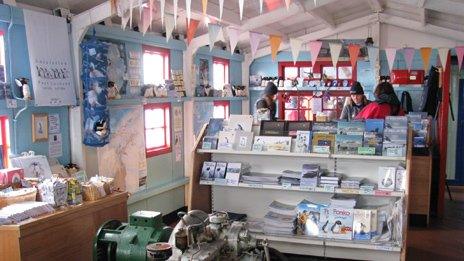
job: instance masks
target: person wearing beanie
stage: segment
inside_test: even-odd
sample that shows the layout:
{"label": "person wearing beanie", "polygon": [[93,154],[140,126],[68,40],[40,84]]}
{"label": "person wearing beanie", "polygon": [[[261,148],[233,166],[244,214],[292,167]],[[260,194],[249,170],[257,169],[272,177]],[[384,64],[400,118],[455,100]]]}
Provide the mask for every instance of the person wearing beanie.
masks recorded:
{"label": "person wearing beanie", "polygon": [[388,82],[380,82],[377,86],[374,92],[375,101],[366,106],[356,117],[357,120],[374,119],[385,119],[386,116],[404,116],[405,114],[401,107],[401,104],[396,94],[392,85]]}
{"label": "person wearing beanie", "polygon": [[340,119],[349,121],[353,120],[362,109],[370,103],[370,101],[365,97],[363,88],[359,82],[354,82],[350,90],[350,96],[346,101],[341,114]]}
{"label": "person wearing beanie", "polygon": [[270,120],[276,120],[276,105],[275,100],[278,89],[276,85],[272,82],[270,82],[272,81],[268,82],[262,94],[262,96],[256,103],[256,110],[269,110]]}

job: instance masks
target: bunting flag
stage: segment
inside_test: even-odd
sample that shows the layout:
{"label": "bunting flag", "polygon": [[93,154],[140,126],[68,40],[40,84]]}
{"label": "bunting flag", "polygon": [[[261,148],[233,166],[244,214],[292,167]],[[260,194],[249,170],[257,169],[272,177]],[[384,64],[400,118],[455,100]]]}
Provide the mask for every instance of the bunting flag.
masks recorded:
{"label": "bunting flag", "polygon": [[322,41],[312,41],[310,42],[309,43],[310,52],[311,56],[312,65],[313,69],[317,60],[318,55],[322,46]]}
{"label": "bunting flag", "polygon": [[348,48],[350,59],[351,64],[353,68],[356,67],[359,54],[360,50],[360,45],[354,44],[350,44],[349,43]]}
{"label": "bunting flag", "polygon": [[413,48],[407,47],[402,49],[403,56],[405,60],[408,69],[410,72],[412,65],[415,52],[415,49]]}
{"label": "bunting flag", "polygon": [[329,45],[331,56],[333,66],[336,67],[338,62],[342,47],[342,44],[340,43],[329,42]]}
{"label": "bunting flag", "polygon": [[271,54],[272,60],[275,60],[278,51],[281,43],[282,41],[282,37],[277,35],[270,35],[269,37],[269,41],[271,49]]}
{"label": "bunting flag", "polygon": [[262,14],[263,10],[263,0],[259,0],[260,14]]}
{"label": "bunting flag", "polygon": [[462,62],[463,62],[464,52],[464,46],[458,46],[456,47],[455,48],[455,49],[458,61],[458,65],[459,71],[461,70]]}
{"label": "bunting flag", "polygon": [[394,48],[386,48],[385,50],[387,58],[387,60],[390,72],[392,71],[394,64],[396,56],[396,54],[397,50]]}
{"label": "bunting flag", "polygon": [[134,1],[135,0],[129,0],[129,26],[131,30],[132,28],[133,15],[133,11],[134,5],[133,7]]}
{"label": "bunting flag", "polygon": [[191,19],[191,0],[186,0],[186,4],[187,20],[187,24],[189,24]]}
{"label": "bunting flag", "polygon": [[291,0],[285,0],[285,3],[286,5],[288,11],[290,6]]}
{"label": "bunting flag", "polygon": [[207,12],[207,8],[208,0],[202,0],[202,7],[203,15],[205,16]]}
{"label": "bunting flag", "polygon": [[241,21],[243,17],[243,10],[244,4],[244,0],[238,0],[239,2],[240,19]]}
{"label": "bunting flag", "polygon": [[229,39],[230,44],[230,48],[231,54],[233,54],[236,46],[238,42],[239,34],[240,34],[239,29],[238,29],[234,27],[230,26],[226,28]]}
{"label": "bunting flag", "polygon": [[289,39],[292,55],[294,64],[296,64],[296,62],[298,59],[299,53],[301,50],[303,41],[297,38],[291,38]]}
{"label": "bunting flag", "polygon": [[142,12],[142,17],[139,24],[141,25],[140,28],[142,34],[145,35],[151,23],[150,18],[150,8],[143,8],[141,12]]}
{"label": "bunting flag", "polygon": [[221,28],[221,26],[217,24],[209,24],[208,27],[209,40],[210,50],[212,50],[214,46],[214,42],[215,43]]}
{"label": "bunting flag", "polygon": [[262,38],[262,35],[259,33],[251,32],[249,33],[250,37],[249,36],[250,40],[251,51],[252,59],[254,58],[257,50]]}
{"label": "bunting flag", "polygon": [[[189,45],[192,39],[193,39],[198,26],[200,21],[199,20],[191,19],[190,23],[187,26],[187,41]],[[174,19],[175,21],[175,16]]]}
{"label": "bunting flag", "polygon": [[160,9],[161,21],[162,25],[164,24],[164,20],[165,6],[165,0],[160,0]]}
{"label": "bunting flag", "polygon": [[110,0],[111,9],[111,13],[113,14],[117,13],[117,4],[118,0]]}
{"label": "bunting flag", "polygon": [[167,14],[165,19],[166,19],[165,23],[166,33],[166,41],[168,42],[172,35],[172,33],[174,29],[174,16],[169,14]]}
{"label": "bunting flag", "polygon": [[[142,14],[144,6],[143,5],[143,0],[138,0],[139,14],[139,21],[142,21]],[[149,11],[148,9],[148,13],[149,15]]]}
{"label": "bunting flag", "polygon": [[219,19],[222,20],[223,10],[224,0],[219,0],[219,11],[220,9]]}
{"label": "bunting flag", "polygon": [[377,47],[372,46],[368,46],[367,48],[369,60],[372,67],[375,69],[376,63],[378,59],[379,55],[379,48]]}
{"label": "bunting flag", "polygon": [[443,47],[439,48],[438,47],[438,52],[441,63],[444,71],[446,70],[446,66],[448,61],[448,58],[449,48]]}
{"label": "bunting flag", "polygon": [[420,50],[421,57],[423,61],[423,66],[425,71],[428,72],[429,68],[431,54],[432,52],[432,48],[426,47],[422,47],[424,48],[420,48],[419,52]]}
{"label": "bunting flag", "polygon": [[[177,28],[177,22],[178,6],[178,0],[173,0],[173,7],[174,23],[174,28]],[[195,30],[196,32],[196,27]]]}
{"label": "bunting flag", "polygon": [[150,17],[150,27],[151,29],[153,18],[153,14],[154,14],[156,9],[155,8],[154,4],[154,0],[149,0]]}

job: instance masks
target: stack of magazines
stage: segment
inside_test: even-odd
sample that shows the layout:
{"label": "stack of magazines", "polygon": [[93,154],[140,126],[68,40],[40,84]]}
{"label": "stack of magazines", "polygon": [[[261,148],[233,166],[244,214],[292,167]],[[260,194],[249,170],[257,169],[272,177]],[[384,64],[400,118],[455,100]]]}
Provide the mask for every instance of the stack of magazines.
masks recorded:
{"label": "stack of magazines", "polygon": [[300,180],[301,172],[299,171],[288,170],[284,170],[283,172],[282,170],[282,175],[280,178],[280,184],[287,183],[291,184],[293,186],[299,186],[300,184]]}
{"label": "stack of magazines", "polygon": [[269,234],[281,234],[290,235],[293,233],[295,214],[296,216],[296,205],[291,205],[285,204],[277,201],[273,201],[269,206],[269,212],[265,215],[264,220],[264,225],[263,229],[264,233]]}
{"label": "stack of magazines", "polygon": [[318,187],[319,178],[321,174],[321,170],[319,165],[317,164],[303,164],[300,182],[300,186],[314,187]]}
{"label": "stack of magazines", "polygon": [[44,214],[53,212],[54,208],[49,204],[45,202],[23,202],[14,204],[5,207],[0,210],[0,225],[14,223],[18,223],[29,218],[36,217]]}
{"label": "stack of magazines", "polygon": [[320,181],[320,186],[328,185],[332,185],[335,187],[339,187],[341,179],[342,179],[342,175],[337,173],[329,173],[321,176]]}
{"label": "stack of magazines", "polygon": [[331,202],[330,206],[333,207],[340,207],[350,209],[355,207],[356,205],[357,200],[358,196],[356,195],[344,195],[334,194],[331,199]]}
{"label": "stack of magazines", "polygon": [[359,189],[365,179],[361,177],[347,177],[349,178],[344,178],[341,182],[341,188],[354,189]]}
{"label": "stack of magazines", "polygon": [[242,182],[248,184],[255,184],[278,185],[279,183],[279,176],[278,175],[254,173],[250,173],[242,175]]}

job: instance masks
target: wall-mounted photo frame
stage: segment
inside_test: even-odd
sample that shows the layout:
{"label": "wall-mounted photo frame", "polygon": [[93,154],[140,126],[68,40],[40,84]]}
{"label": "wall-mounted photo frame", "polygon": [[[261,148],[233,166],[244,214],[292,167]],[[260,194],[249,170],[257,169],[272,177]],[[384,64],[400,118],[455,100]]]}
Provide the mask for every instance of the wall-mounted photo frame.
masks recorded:
{"label": "wall-mounted photo frame", "polygon": [[47,141],[48,139],[48,114],[42,113],[34,113],[36,114],[32,114],[32,141],[34,142]]}

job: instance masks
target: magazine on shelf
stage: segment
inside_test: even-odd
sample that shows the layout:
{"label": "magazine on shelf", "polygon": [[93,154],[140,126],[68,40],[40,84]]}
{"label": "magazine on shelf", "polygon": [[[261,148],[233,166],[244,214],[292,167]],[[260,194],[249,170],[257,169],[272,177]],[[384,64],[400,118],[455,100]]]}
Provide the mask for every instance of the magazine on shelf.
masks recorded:
{"label": "magazine on shelf", "polygon": [[299,179],[301,176],[301,171],[285,170],[283,171],[282,172],[282,177],[293,178]]}
{"label": "magazine on shelf", "polygon": [[209,121],[208,128],[207,126],[206,136],[212,137],[216,137],[217,138],[219,134],[219,132],[223,130],[223,125],[224,119],[220,118],[211,118]]}
{"label": "magazine on shelf", "polygon": [[361,153],[360,154],[360,149],[358,149],[358,154],[371,155],[382,155],[383,135],[383,134],[375,132],[365,132],[364,135],[363,142],[363,146],[362,148],[373,148],[373,150],[364,150],[367,152],[363,153],[361,148]]}
{"label": "magazine on shelf", "polygon": [[307,200],[304,200],[298,204],[296,208],[297,213],[296,218],[295,226],[294,228],[295,234],[299,235],[314,236],[319,236],[319,228],[321,212],[322,208],[327,207],[324,205],[313,203]]}
{"label": "magazine on shelf", "polygon": [[290,152],[291,148],[291,137],[279,136],[256,136],[254,139],[254,145],[258,145],[262,146],[262,151],[277,152]]}
{"label": "magazine on shelf", "polygon": [[296,206],[294,205],[287,204],[274,200],[268,207],[271,212],[283,215],[291,216],[296,214]]}
{"label": "magazine on shelf", "polygon": [[352,188],[359,189],[359,188],[364,181],[365,179],[362,177],[347,177],[349,178],[344,178],[341,182],[341,188]]}
{"label": "magazine on shelf", "polygon": [[252,218],[248,217],[246,222],[248,230],[249,231],[253,233],[263,233],[264,222],[263,219],[257,218]]}
{"label": "magazine on shelf", "polygon": [[338,121],[337,128],[337,134],[342,135],[363,135],[363,134],[365,130],[365,123],[362,121]]}
{"label": "magazine on shelf", "polygon": [[226,180],[227,184],[232,185],[238,185],[240,180],[240,178],[242,171],[242,164],[240,163],[229,163],[227,164],[226,175]]}
{"label": "magazine on shelf", "polygon": [[280,176],[271,174],[251,173],[246,173],[248,174],[244,174],[240,177],[243,183],[251,184],[255,184],[278,185]]}
{"label": "magazine on shelf", "polygon": [[396,167],[379,167],[378,172],[378,189],[381,190],[393,191],[395,189],[396,177]]}
{"label": "magazine on shelf", "polygon": [[345,239],[350,240],[352,239],[353,225],[353,220],[354,210],[349,208],[336,207],[330,206],[331,207],[322,208],[321,213],[320,224],[319,222],[320,230],[320,236],[322,237],[338,239]]}
{"label": "magazine on shelf", "polygon": [[376,233],[376,209],[354,209],[353,226],[353,239],[358,240],[370,240]]}
{"label": "magazine on shelf", "polygon": [[293,222],[295,218],[296,209],[295,212],[291,215],[284,215],[280,214],[270,211],[265,215],[264,220],[265,225],[268,226],[276,227],[285,228],[289,229],[291,231],[293,228]]}
{"label": "magazine on shelf", "polygon": [[340,154],[346,154],[353,155],[357,154],[358,150],[358,147],[362,147],[363,145],[363,136],[361,135],[347,135],[337,134],[336,136],[336,140],[335,153]]}
{"label": "magazine on shelf", "polygon": [[331,202],[330,206],[336,207],[349,208],[351,208],[350,209],[355,207],[358,199],[358,195],[347,195],[335,194],[331,197],[330,202]]}
{"label": "magazine on shelf", "polygon": [[200,180],[204,180],[209,181],[214,180],[214,176],[215,172],[216,162],[212,162],[206,161],[202,163],[204,164],[203,165]]}
{"label": "magazine on shelf", "polygon": [[209,150],[213,149],[217,149],[218,142],[218,138],[216,137],[205,136],[203,139],[202,144],[202,149]]}
{"label": "magazine on shelf", "polygon": [[312,138],[311,131],[297,131],[296,134],[296,139],[295,148],[294,152],[299,153],[306,153],[310,152],[311,148]]}
{"label": "magazine on shelf", "polygon": [[317,187],[319,182],[319,177],[321,173],[320,166],[316,164],[303,164],[300,181],[300,186],[307,187]]}
{"label": "magazine on shelf", "polygon": [[408,118],[405,116],[387,116],[385,119],[385,131],[393,129],[407,129],[408,127]]}
{"label": "magazine on shelf", "polygon": [[214,174],[214,178],[217,179],[225,179],[226,171],[227,167],[227,163],[223,162],[217,162],[216,165]]}
{"label": "magazine on shelf", "polygon": [[279,184],[283,185],[284,184],[290,184],[292,186],[299,186],[300,184],[300,178],[295,178],[283,177],[279,177]]}
{"label": "magazine on shelf", "polygon": [[384,131],[384,120],[382,119],[366,119],[365,122],[365,132],[373,132],[382,135]]}
{"label": "magazine on shelf", "polygon": [[253,132],[249,131],[236,131],[235,136],[235,142],[234,140],[235,147],[234,149],[238,151],[251,151],[253,143]]}
{"label": "magazine on shelf", "polygon": [[219,137],[217,149],[220,150],[233,150],[235,139],[235,131],[220,131],[219,133]]}
{"label": "magazine on shelf", "polygon": [[335,136],[334,134],[322,133],[313,133],[313,138],[312,143],[314,152],[316,152],[315,146],[320,146],[318,147],[325,146],[330,148],[328,149],[332,152],[333,152],[333,148],[335,144]]}
{"label": "magazine on shelf", "polygon": [[224,127],[225,132],[226,131],[242,131],[251,132],[252,130],[253,120],[253,116],[251,115],[241,115],[231,114],[227,123]]}

